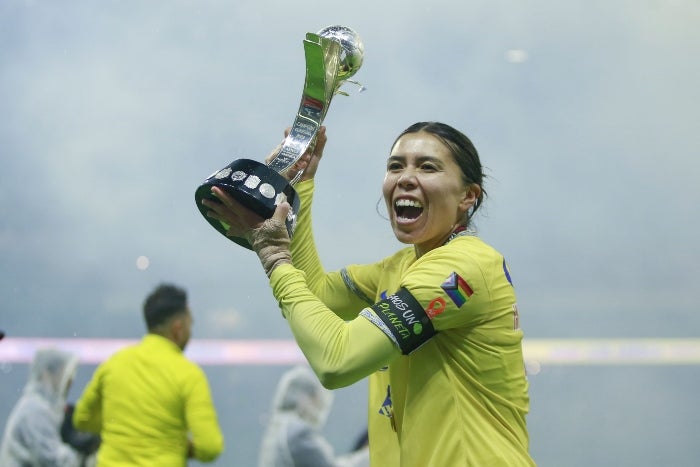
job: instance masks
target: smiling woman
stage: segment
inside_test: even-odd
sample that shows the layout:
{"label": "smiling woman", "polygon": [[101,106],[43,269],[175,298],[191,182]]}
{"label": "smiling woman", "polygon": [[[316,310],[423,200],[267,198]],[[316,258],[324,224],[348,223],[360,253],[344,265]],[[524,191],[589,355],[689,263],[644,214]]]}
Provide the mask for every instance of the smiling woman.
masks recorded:
{"label": "smiling woman", "polygon": [[373,264],[353,265],[327,274],[314,247],[311,213],[315,174],[327,139],[323,130],[313,151],[300,160],[304,172],[296,189],[302,202],[293,243],[289,239],[284,221],[290,206],[281,203],[270,220],[257,217],[218,188],[211,189],[219,202],[206,201],[211,216],[230,225],[229,235],[248,238],[270,279],[271,286],[298,344],[320,381],[328,388],[344,387],[369,376],[368,419],[371,466],[438,466],[455,465],[532,466],[525,417],[530,408],[516,298],[505,258],[466,227],[484,198],[482,166],[476,149],[464,134],[444,123],[422,122],[408,127],[392,144],[382,189],[395,237],[409,246]]}
{"label": "smiling woman", "polygon": [[[465,229],[470,219],[469,210],[476,211],[483,198],[484,192],[481,186],[483,178],[481,165],[475,149],[469,139],[449,126],[430,122],[414,124],[404,131],[395,141],[387,165],[387,171],[383,186],[383,192],[394,233],[401,242],[415,245],[417,257],[445,243],[456,229]],[[461,166],[466,166],[468,170],[462,170]]]}

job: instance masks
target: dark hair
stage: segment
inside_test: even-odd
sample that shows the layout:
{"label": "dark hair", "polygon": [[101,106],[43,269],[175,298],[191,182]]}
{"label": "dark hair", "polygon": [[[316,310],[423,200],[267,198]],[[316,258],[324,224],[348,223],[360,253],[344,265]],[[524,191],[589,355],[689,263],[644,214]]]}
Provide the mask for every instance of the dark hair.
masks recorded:
{"label": "dark hair", "polygon": [[474,183],[481,187],[481,191],[472,209],[472,216],[481,205],[486,195],[483,185],[484,174],[480,159],[477,151],[471,140],[460,131],[446,124],[438,122],[431,121],[429,122],[417,122],[407,128],[397,137],[392,145],[392,148],[401,137],[410,133],[425,132],[433,135],[443,142],[450,150],[455,161],[459,166],[462,172],[462,177],[466,184],[470,184]]}
{"label": "dark hair", "polygon": [[187,295],[185,290],[177,286],[170,284],[161,284],[147,297],[144,303],[143,308],[144,317],[149,331],[164,323],[171,317],[180,313],[184,313],[187,309]]}

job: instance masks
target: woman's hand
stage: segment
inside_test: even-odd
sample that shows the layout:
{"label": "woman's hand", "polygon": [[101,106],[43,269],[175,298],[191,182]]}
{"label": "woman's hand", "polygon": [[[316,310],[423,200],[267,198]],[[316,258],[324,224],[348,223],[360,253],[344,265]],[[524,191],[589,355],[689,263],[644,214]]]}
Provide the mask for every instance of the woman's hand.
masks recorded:
{"label": "woman's hand", "polygon": [[292,207],[285,201],[277,206],[273,215],[270,219],[265,220],[259,227],[251,230],[247,239],[258,256],[265,271],[268,277],[270,277],[274,269],[281,264],[292,264],[291,253],[289,249],[290,244],[290,240],[285,221]]}
{"label": "woman's hand", "polygon": [[230,227],[225,234],[230,237],[248,238],[250,231],[261,226],[265,219],[240,203],[219,187],[213,186],[211,192],[218,200],[218,202],[206,198],[202,199],[202,204],[208,208],[207,216],[226,224]]}
{"label": "woman's hand", "polygon": [[291,262],[291,254],[289,250],[290,239],[287,230],[285,220],[291,208],[288,202],[284,201],[277,206],[273,215],[270,219],[265,219],[247,208],[219,188],[214,186],[211,192],[220,202],[205,199],[201,202],[210,209],[206,215],[229,225],[226,235],[246,239],[258,256],[268,277],[278,265]]}
{"label": "woman's hand", "polygon": [[[326,126],[321,126],[315,139],[300,159],[295,162],[284,175],[289,181],[294,179],[300,171],[302,173],[298,182],[314,178],[327,141],[326,130]],[[283,143],[280,143],[265,159],[265,163],[269,164],[279,152]],[[291,128],[285,129],[285,138],[289,135]]]}

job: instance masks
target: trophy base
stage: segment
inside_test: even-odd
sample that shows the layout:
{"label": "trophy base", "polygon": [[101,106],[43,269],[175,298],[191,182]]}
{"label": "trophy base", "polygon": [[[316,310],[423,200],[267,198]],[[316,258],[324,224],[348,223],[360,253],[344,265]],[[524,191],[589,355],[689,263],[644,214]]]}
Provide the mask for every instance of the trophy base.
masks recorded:
{"label": "trophy base", "polygon": [[293,236],[300,204],[299,197],[289,182],[277,172],[266,165],[250,159],[238,159],[215,173],[203,182],[197,189],[195,193],[195,201],[200,212],[208,222],[212,226],[223,235],[239,245],[252,250],[250,243],[245,238],[227,236],[228,225],[218,220],[207,216],[208,208],[202,204],[202,198],[220,202],[211,192],[211,188],[215,186],[223,190],[232,197],[245,206],[262,217],[268,219],[273,215],[277,205],[281,202],[283,193],[292,208],[285,221],[289,237]]}

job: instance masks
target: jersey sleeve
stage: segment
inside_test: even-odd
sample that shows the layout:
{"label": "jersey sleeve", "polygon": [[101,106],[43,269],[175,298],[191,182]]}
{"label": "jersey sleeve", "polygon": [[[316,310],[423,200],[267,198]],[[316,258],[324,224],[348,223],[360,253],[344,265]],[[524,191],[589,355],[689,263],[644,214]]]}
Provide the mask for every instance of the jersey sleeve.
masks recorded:
{"label": "jersey sleeve", "polygon": [[222,433],[220,429],[208,382],[205,374],[199,367],[192,364],[188,370],[188,377],[185,383],[185,415],[188,428],[191,432],[194,449],[194,457],[198,460],[204,462],[211,462],[220,455],[224,448],[224,442]]}
{"label": "jersey sleeve", "polygon": [[361,298],[366,305],[370,305],[374,303],[379,281],[384,271],[384,261],[378,263],[362,265],[355,264],[347,266],[341,272],[345,286],[357,296]]}
{"label": "jersey sleeve", "polygon": [[291,244],[291,249],[294,266],[305,273],[309,289],[315,295],[341,318],[346,320],[350,320],[356,317],[360,309],[368,304],[358,292],[348,287],[347,275],[344,271],[327,273],[323,267],[315,245],[312,224],[311,208],[313,201],[314,184],[313,180],[308,180],[298,184],[295,188],[299,196],[301,207],[298,217],[294,235]]}
{"label": "jersey sleeve", "polygon": [[460,327],[474,327],[487,321],[512,317],[515,307],[515,297],[503,258],[487,247],[465,248],[465,243],[457,239],[447,245],[431,251],[415,262],[402,277],[399,290],[361,313],[375,324],[401,349],[403,354],[409,354],[443,330]]}
{"label": "jersey sleeve", "polygon": [[300,209],[298,213],[297,221],[293,237],[290,245],[293,261],[296,267],[304,271],[311,284],[316,284],[323,280],[325,275],[325,271],[323,267],[315,245],[315,241],[313,233],[311,210],[313,202],[314,186],[314,180],[307,180],[300,183],[294,187],[300,199]]}
{"label": "jersey sleeve", "polygon": [[75,406],[72,418],[74,426],[79,430],[94,433],[100,433],[102,426],[102,378],[109,364],[109,360],[98,366]]}
{"label": "jersey sleeve", "polygon": [[309,290],[304,273],[289,264],[283,264],[273,270],[270,279],[273,292],[291,329],[297,343],[325,388],[335,388],[347,386],[373,373],[398,356],[398,351],[382,332],[364,318],[358,317],[350,321],[345,321],[334,313]]}

